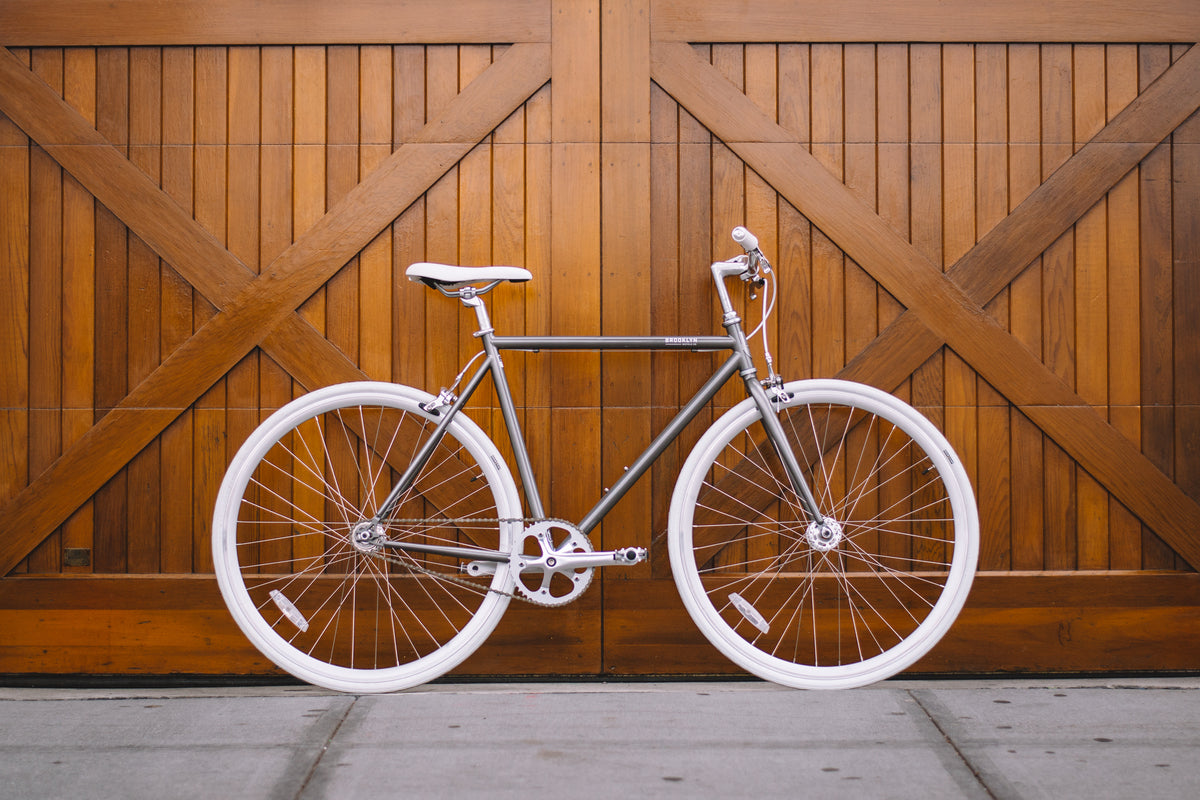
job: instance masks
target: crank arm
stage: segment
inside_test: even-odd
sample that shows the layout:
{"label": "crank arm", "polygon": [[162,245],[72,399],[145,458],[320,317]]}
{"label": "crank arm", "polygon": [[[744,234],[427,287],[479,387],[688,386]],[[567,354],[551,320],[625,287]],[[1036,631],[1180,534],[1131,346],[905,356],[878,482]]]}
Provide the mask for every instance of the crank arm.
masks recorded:
{"label": "crank arm", "polygon": [[[617,565],[627,566],[637,564],[646,559],[647,553],[645,548],[630,547],[611,551],[558,553],[551,552],[541,556],[523,556],[514,558],[513,563],[520,573],[531,573],[553,571],[561,572]],[[497,567],[496,562],[476,560],[469,563],[463,568],[472,576],[494,574]]]}

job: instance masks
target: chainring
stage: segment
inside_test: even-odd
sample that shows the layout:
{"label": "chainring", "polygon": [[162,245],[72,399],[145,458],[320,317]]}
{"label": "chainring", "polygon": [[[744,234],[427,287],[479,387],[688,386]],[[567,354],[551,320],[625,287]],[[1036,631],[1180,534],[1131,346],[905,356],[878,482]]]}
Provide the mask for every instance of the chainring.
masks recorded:
{"label": "chainring", "polygon": [[593,568],[570,567],[557,557],[564,554],[594,552],[588,536],[569,523],[561,520],[544,520],[528,526],[518,537],[514,547],[512,560],[515,576],[515,594],[529,601],[543,606],[560,606],[572,602],[588,588],[593,576]]}

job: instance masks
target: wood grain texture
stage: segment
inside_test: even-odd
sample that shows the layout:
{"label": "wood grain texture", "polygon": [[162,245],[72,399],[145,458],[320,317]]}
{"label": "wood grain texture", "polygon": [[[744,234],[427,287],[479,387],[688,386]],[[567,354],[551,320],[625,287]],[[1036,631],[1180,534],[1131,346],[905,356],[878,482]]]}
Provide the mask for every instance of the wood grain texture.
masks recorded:
{"label": "wood grain texture", "polygon": [[652,33],[656,41],[725,42],[763,42],[786,41],[825,42],[1105,42],[1193,42],[1200,39],[1200,24],[1189,0],[1165,0],[1140,6],[1116,0],[1009,0],[1003,3],[977,3],[970,0],[909,0],[881,5],[870,0],[850,0],[834,7],[817,0],[800,0],[784,3],[759,4],[757,8],[716,0],[654,0]]}
{"label": "wood grain texture", "polygon": [[[208,519],[227,462],[260,419],[301,392],[334,382],[380,377],[436,391],[476,350],[462,307],[404,279],[406,264],[421,260],[525,265],[535,280],[488,295],[493,324],[502,333],[716,334],[709,262],[735,254],[728,229],[748,224],[774,258],[782,295],[766,335],[785,378],[838,375],[881,386],[921,408],[947,435],[967,466],[981,507],[983,575],[960,624],[922,670],[1196,668],[1200,658],[1176,642],[1192,622],[1200,488],[1195,269],[1200,72],[1194,4],[1008,0],[990,5],[909,0],[889,4],[635,0],[470,0],[304,4],[306,13],[281,13],[286,0],[172,4],[68,0],[50,9],[20,0],[0,10],[0,342],[8,377],[0,386],[0,626],[19,632],[21,647],[0,651],[0,670],[206,672],[271,669],[232,630],[211,588]],[[694,631],[675,598],[663,536],[675,473],[706,424],[742,395],[725,388],[594,534],[598,546],[649,546],[650,566],[605,574],[579,605],[549,614],[516,607],[469,673],[683,674],[731,669]],[[711,372],[714,356],[688,353],[511,354],[505,357],[549,513],[578,518]],[[511,459],[492,390],[483,388],[471,413]],[[737,309],[752,327],[762,311],[735,286]],[[53,660],[38,655],[37,636],[62,644]]]}
{"label": "wood grain texture", "polygon": [[[1091,411],[1066,381],[1010,335],[953,280],[890,228],[784,130],[756,110],[736,88],[701,61],[687,45],[656,44],[652,53],[652,76],[719,135],[840,246],[857,260],[941,342],[946,342],[1019,407],[1146,522],[1169,538],[1170,544],[1192,563],[1200,563],[1200,506],[1142,455],[1140,449]],[[1155,98],[1177,102],[1170,120],[1186,118],[1200,103],[1200,52],[1193,50],[1176,65],[1176,81]],[[1069,193],[1081,191],[1069,175],[1053,185]],[[1049,209],[1033,199],[1030,219],[1042,218]],[[1069,529],[1071,520],[1052,520],[1055,531]],[[1150,145],[1128,144],[1136,149],[1144,156]],[[1072,493],[1059,491],[1056,497],[1068,497]],[[1175,91],[1181,84],[1189,91]]]}
{"label": "wood grain texture", "polygon": [[[471,85],[456,97],[446,115],[429,123],[409,146],[400,149],[273,262],[262,275],[233,293],[220,310],[170,355],[83,439],[11,502],[13,534],[4,536],[0,552],[0,572],[7,572],[28,546],[62,521],[72,510],[66,496],[88,497],[158,434],[205,389],[227,372],[250,350],[293,313],[294,309],[470,149],[472,145],[545,81],[549,54],[543,45],[524,45],[513,48],[487,79]],[[10,66],[3,74],[27,92],[29,82]],[[147,196],[155,196],[156,188],[141,186]]]}
{"label": "wood grain texture", "polygon": [[317,44],[348,42],[366,44],[498,42],[549,41],[550,13],[544,0],[507,0],[501,4],[485,0],[400,0],[349,0],[335,4],[289,0],[193,0],[165,4],[156,0],[134,0],[113,5],[105,0],[80,0],[48,6],[35,0],[13,0],[0,6],[0,44],[18,43],[27,46]]}

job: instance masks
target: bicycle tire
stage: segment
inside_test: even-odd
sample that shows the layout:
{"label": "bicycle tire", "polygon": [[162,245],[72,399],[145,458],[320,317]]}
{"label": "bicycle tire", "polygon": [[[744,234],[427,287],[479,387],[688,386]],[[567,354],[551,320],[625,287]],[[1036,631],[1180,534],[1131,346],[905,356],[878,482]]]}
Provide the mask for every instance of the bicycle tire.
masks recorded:
{"label": "bicycle tire", "polygon": [[[401,471],[441,418],[423,409],[434,397],[407,386],[363,381],[332,386],[301,396],[269,416],[241,446],[225,474],[215,506],[212,533],[214,566],[222,596],[241,630],[260,652],[285,671],[309,683],[338,691],[365,693],[397,691],[425,683],[459,665],[487,638],[506,609],[514,583],[507,561],[497,565],[492,574],[470,579],[458,559],[356,547],[350,539],[356,523],[372,517]],[[497,448],[476,424],[460,413],[399,506],[386,534],[395,541],[418,536],[426,542],[509,552],[520,525],[521,507],[516,485]]]}
{"label": "bicycle tire", "polygon": [[978,515],[968,476],[947,440],[928,419],[899,399],[871,387],[838,380],[810,380],[785,385],[786,401],[776,404],[777,413],[821,511],[836,524],[822,527],[807,517],[763,431],[759,409],[748,399],[722,415],[697,442],[683,468],[671,500],[669,550],[673,573],[686,608],[706,638],[737,665],[762,678],[795,688],[832,689],[866,685],[901,672],[929,652],[954,622],[969,593],[979,550]]}

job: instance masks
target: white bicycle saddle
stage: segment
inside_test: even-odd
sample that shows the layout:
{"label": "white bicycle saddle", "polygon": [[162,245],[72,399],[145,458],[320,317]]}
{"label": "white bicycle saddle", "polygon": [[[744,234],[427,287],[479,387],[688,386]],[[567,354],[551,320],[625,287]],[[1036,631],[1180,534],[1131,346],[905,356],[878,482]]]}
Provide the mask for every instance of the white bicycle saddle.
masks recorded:
{"label": "white bicycle saddle", "polygon": [[526,269],[509,266],[487,266],[475,267],[457,266],[428,262],[418,262],[407,267],[406,274],[410,280],[433,286],[439,286],[450,289],[455,289],[474,284],[498,281],[524,282],[532,279],[532,274]]}

